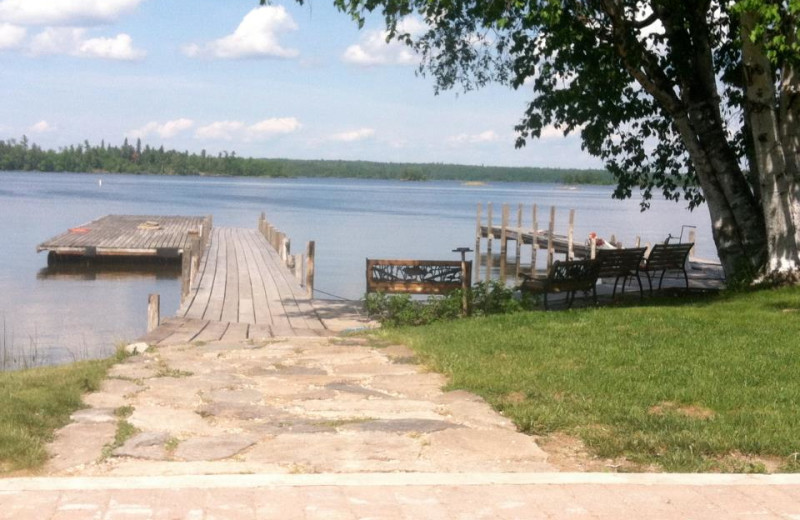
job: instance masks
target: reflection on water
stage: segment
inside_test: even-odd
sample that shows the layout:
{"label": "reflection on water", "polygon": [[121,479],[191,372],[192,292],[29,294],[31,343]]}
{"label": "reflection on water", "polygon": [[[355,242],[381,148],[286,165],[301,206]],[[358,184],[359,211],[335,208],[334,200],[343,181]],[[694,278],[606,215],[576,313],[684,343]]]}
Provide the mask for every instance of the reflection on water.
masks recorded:
{"label": "reflection on water", "polygon": [[610,187],[579,187],[573,190],[557,185],[514,183],[490,183],[480,186],[465,186],[458,182],[429,182],[415,183],[377,180],[201,178],[104,174],[101,186],[96,174],[65,174],[0,172],[0,232],[4,246],[0,261],[0,300],[1,348],[35,350],[37,360],[55,363],[110,354],[117,342],[134,339],[145,333],[148,293],[160,293],[163,316],[173,315],[180,302],[179,266],[141,267],[60,265],[47,268],[47,256],[35,253],[37,243],[108,214],[173,215],[213,215],[215,225],[254,228],[263,210],[270,222],[290,236],[294,252],[302,252],[307,241],[316,240],[316,297],[329,294],[358,300],[365,291],[364,258],[458,259],[452,249],[463,246],[475,247],[476,204],[494,203],[498,223],[501,204],[524,205],[524,223],[530,223],[531,204],[538,203],[540,223],[551,205],[556,207],[556,232],[565,233],[568,211],[576,208],[575,240],[581,242],[593,231],[607,237],[613,234],[627,246],[639,235],[644,243],[663,241],[670,233],[677,236],[683,224],[698,226],[698,257],[715,258],[706,208],[691,213],[672,202],[654,201],[651,210],[641,214],[637,201],[613,201]]}

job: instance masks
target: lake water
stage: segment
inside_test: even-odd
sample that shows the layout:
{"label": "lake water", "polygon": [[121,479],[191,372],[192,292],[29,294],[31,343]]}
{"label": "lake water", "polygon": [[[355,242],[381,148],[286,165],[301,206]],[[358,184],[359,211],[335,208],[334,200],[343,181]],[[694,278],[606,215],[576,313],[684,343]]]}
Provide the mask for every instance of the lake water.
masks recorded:
{"label": "lake water", "polygon": [[36,254],[36,245],[57,234],[107,214],[213,215],[215,226],[256,227],[259,214],[266,211],[268,220],[293,239],[293,252],[302,252],[308,240],[316,240],[316,296],[358,299],[364,294],[365,258],[458,259],[452,248],[474,245],[476,204],[494,202],[494,221],[499,224],[500,204],[512,204],[512,219],[516,218],[516,205],[523,202],[525,223],[529,225],[531,204],[540,205],[540,227],[545,227],[550,204],[557,207],[556,232],[565,233],[569,209],[576,208],[575,237],[582,242],[591,230],[606,238],[613,234],[629,246],[637,235],[644,241],[663,241],[669,233],[679,235],[683,224],[698,226],[697,256],[716,259],[706,207],[691,213],[672,202],[654,201],[650,210],[641,214],[637,200],[612,201],[610,187],[581,187],[571,190],[559,185],[516,183],[493,183],[482,186],[466,186],[459,182],[432,182],[414,183],[378,180],[218,178],[0,172],[0,234],[3,246],[0,255],[0,350],[0,369],[14,364],[8,351],[24,352],[37,363],[58,363],[80,358],[103,356],[113,351],[115,343],[134,339],[145,332],[147,295],[154,292],[162,294],[162,315],[170,315],[178,309],[179,283],[176,270],[53,274],[48,271],[46,253]]}

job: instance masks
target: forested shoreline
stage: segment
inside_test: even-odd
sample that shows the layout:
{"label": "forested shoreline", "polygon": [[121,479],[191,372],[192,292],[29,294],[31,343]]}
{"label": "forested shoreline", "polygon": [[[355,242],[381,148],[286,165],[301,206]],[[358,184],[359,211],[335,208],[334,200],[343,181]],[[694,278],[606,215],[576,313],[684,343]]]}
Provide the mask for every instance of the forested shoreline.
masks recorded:
{"label": "forested shoreline", "polygon": [[88,172],[128,173],[133,174],[223,176],[366,178],[420,181],[429,180],[493,181],[510,182],[532,182],[613,185],[612,174],[602,170],[481,166],[434,163],[390,163],[363,161],[324,160],[302,160],[267,158],[247,158],[237,156],[235,152],[222,152],[216,155],[207,154],[204,149],[200,154],[151,147],[138,140],[132,145],[126,138],[121,146],[106,144],[93,145],[88,142],[54,150],[46,150],[24,137],[20,140],[0,140],[0,171]]}

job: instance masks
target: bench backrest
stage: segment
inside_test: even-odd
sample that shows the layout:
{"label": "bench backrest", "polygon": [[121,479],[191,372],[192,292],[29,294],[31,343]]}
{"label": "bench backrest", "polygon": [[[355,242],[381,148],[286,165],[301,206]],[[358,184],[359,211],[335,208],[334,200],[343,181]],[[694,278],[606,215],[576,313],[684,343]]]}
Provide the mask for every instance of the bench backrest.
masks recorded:
{"label": "bench backrest", "polygon": [[552,284],[557,284],[563,290],[590,290],[597,282],[599,265],[597,260],[588,260],[560,261],[555,261],[552,265],[548,276]]}
{"label": "bench backrest", "polygon": [[681,243],[679,244],[658,244],[654,245],[644,264],[644,268],[649,270],[684,269],[685,263],[690,251],[694,244],[692,243]]}
{"label": "bench backrest", "polygon": [[366,280],[367,292],[426,294],[442,294],[461,288],[465,281],[467,286],[471,285],[472,262],[465,262],[466,273],[462,273],[462,261],[418,260],[380,259],[366,259]]}
{"label": "bench backrest", "polygon": [[637,271],[647,249],[643,247],[641,248],[613,249],[598,249],[596,255],[596,259],[599,264],[599,277],[615,277],[633,274]]}

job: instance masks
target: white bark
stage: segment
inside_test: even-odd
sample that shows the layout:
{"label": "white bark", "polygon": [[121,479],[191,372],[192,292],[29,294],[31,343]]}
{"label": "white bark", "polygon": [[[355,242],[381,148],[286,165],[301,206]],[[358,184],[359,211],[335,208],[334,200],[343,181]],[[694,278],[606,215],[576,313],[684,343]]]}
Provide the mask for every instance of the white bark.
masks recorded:
{"label": "white bark", "polygon": [[745,88],[750,124],[753,136],[763,212],[767,236],[767,251],[766,274],[783,274],[798,270],[800,266],[800,256],[798,252],[797,189],[791,165],[797,163],[792,156],[787,160],[785,154],[772,66],[761,43],[752,41],[750,36],[756,20],[754,13],[743,13],[742,18],[743,59],[746,78]]}

